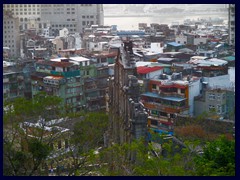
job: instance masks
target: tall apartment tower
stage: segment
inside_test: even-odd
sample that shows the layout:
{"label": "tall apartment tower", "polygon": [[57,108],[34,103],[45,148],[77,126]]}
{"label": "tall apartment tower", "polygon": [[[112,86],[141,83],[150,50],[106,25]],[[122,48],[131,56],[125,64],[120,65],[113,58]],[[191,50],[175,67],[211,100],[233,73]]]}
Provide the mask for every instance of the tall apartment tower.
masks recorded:
{"label": "tall apartment tower", "polygon": [[228,13],[229,11],[228,19],[229,17],[228,21],[229,25],[228,23],[229,29],[229,44],[235,46],[235,4],[229,4],[229,9]]}
{"label": "tall apartment tower", "polygon": [[8,47],[10,51],[9,53],[11,57],[18,57],[20,54],[20,42],[19,25],[19,19],[14,17],[13,17],[12,13],[8,11],[4,11],[3,16],[3,47]]}
{"label": "tall apartment tower", "polygon": [[64,28],[64,27],[68,28],[70,33],[79,32],[81,33],[85,27],[93,24],[102,25],[104,24],[103,5],[101,4],[3,4],[3,9],[6,10],[12,11],[13,15],[19,18],[20,24],[20,30],[29,29],[33,27],[38,30],[39,29],[50,27],[54,31],[58,31]]}
{"label": "tall apartment tower", "polygon": [[44,21],[49,21],[51,26],[52,31],[58,31],[63,28],[66,27],[69,31],[71,33],[77,32],[79,33],[83,32],[84,28],[94,24],[103,25],[103,5],[101,4],[42,4],[41,7],[41,20]]}
{"label": "tall apartment tower", "polygon": [[12,12],[14,17],[18,17],[19,19],[20,24],[19,25],[20,30],[22,30],[30,28],[29,21],[32,20],[37,21],[35,22],[40,23],[40,16],[41,18],[40,9],[41,5],[39,4],[3,4],[3,9]]}

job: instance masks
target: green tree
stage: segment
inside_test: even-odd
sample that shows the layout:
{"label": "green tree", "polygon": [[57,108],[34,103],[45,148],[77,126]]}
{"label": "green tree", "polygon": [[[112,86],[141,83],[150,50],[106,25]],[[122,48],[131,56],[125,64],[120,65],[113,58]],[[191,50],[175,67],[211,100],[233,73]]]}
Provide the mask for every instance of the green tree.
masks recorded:
{"label": "green tree", "polygon": [[19,98],[12,101],[4,101],[4,112],[3,119],[4,117],[3,130],[3,151],[4,175],[12,175],[16,176],[21,175],[25,175],[29,176],[34,175],[39,175],[41,166],[45,161],[50,152],[49,144],[54,140],[53,135],[50,134],[47,139],[43,137],[45,133],[44,129],[45,127],[44,120],[39,127],[33,128],[30,125],[23,123],[29,121],[35,123],[39,120],[39,118],[46,120],[50,120],[53,113],[56,118],[61,112],[61,98],[53,96],[49,96],[44,93],[39,93],[41,94],[37,94],[34,100],[28,100],[24,98]]}
{"label": "green tree", "polygon": [[224,136],[220,136],[219,138],[212,142],[208,142],[204,148],[203,150],[203,154],[196,157],[195,161],[196,163],[196,169],[197,175],[206,176],[234,176],[235,174],[235,141],[233,140],[229,140]]}
{"label": "green tree", "polygon": [[[186,148],[179,151],[179,147],[170,141],[165,141],[159,136],[158,140],[160,140],[162,145],[155,143],[150,143],[146,144],[145,140],[135,140],[129,144],[125,144],[119,145],[120,144],[115,144],[101,151],[99,158],[102,164],[108,164],[102,166],[99,170],[102,175],[115,176],[179,176],[194,175],[194,169],[193,158],[196,154],[191,153],[190,149]],[[163,149],[165,152],[164,154]]]}
{"label": "green tree", "polygon": [[68,175],[85,175],[94,170],[95,172],[97,168],[98,168],[96,164],[97,164],[97,158],[96,149],[101,148],[104,144],[104,134],[107,129],[108,121],[108,115],[102,112],[90,112],[92,113],[87,113],[80,117],[79,116],[79,121],[75,124],[73,130],[73,134],[71,138],[71,142],[72,146],[70,154],[72,161],[70,162],[71,166],[67,169],[68,173]]}

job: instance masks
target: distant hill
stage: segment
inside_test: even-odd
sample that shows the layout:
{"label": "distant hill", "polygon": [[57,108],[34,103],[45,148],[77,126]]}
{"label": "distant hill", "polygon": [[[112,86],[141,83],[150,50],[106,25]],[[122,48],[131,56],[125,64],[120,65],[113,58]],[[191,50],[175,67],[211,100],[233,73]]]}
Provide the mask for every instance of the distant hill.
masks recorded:
{"label": "distant hill", "polygon": [[104,8],[104,12],[106,15],[111,14],[123,14],[130,13],[128,14],[137,13],[144,13],[167,12],[175,12],[192,11],[192,12],[196,10],[197,11],[201,11],[208,10],[206,11],[226,9],[227,5],[221,4],[105,4],[103,6]]}

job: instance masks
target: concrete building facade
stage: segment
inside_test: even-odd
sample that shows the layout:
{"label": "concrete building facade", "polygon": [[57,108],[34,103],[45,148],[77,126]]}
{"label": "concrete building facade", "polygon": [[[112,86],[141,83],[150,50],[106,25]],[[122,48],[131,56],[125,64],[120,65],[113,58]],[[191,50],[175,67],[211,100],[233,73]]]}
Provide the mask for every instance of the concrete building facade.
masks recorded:
{"label": "concrete building facade", "polygon": [[39,22],[40,22],[41,12],[40,13],[41,7],[41,5],[39,4],[3,4],[3,9],[6,10],[10,11],[13,13],[14,17],[18,17],[19,19],[20,25],[19,23],[20,30],[22,30],[30,28],[29,25],[28,26],[30,20],[36,20]]}
{"label": "concrete building facade", "polygon": [[24,79],[23,72],[21,71],[17,71],[9,69],[4,69],[3,72],[3,98],[6,99],[13,99],[19,97],[24,97],[24,87],[25,89],[24,83]]}
{"label": "concrete building facade", "polygon": [[[14,17],[18,17],[20,22],[19,26],[20,30],[24,30],[32,28],[37,28],[37,30],[44,28],[51,27],[52,34],[57,35],[59,30],[65,27],[69,29],[70,33],[77,32],[83,32],[83,29],[93,24],[103,25],[104,21],[103,8],[103,4],[3,4],[3,9],[11,11],[13,13]],[[34,23],[30,22],[34,21]]]}
{"label": "concrete building facade", "polygon": [[50,22],[53,33],[56,32],[65,27],[68,28],[70,33],[76,32],[80,33],[83,32],[84,28],[89,27],[89,26],[94,24],[103,25],[103,9],[102,4],[42,4],[41,7],[41,19],[42,21],[46,21],[48,20]]}
{"label": "concrete building facade", "polygon": [[224,89],[208,89],[204,92],[203,96],[195,98],[195,114],[196,116],[200,115],[205,112],[214,114],[218,116],[220,118],[225,118],[230,119],[234,116],[232,116],[235,112],[235,93],[232,91]]}
{"label": "concrete building facade", "polygon": [[8,12],[5,12],[3,18],[3,47],[9,47],[9,55],[12,57],[18,57],[20,54],[20,41],[19,24],[19,19],[12,16],[12,14]]}

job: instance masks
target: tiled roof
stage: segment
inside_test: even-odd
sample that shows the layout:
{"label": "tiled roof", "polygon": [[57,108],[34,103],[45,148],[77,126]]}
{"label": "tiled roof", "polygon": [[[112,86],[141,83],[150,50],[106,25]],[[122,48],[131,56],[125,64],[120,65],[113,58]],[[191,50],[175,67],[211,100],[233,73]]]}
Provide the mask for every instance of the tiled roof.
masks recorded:
{"label": "tiled roof", "polygon": [[137,73],[140,74],[148,74],[148,73],[163,69],[163,67],[158,67],[160,66],[156,67],[158,66],[154,67],[150,67],[140,66],[141,67],[137,67]]}

